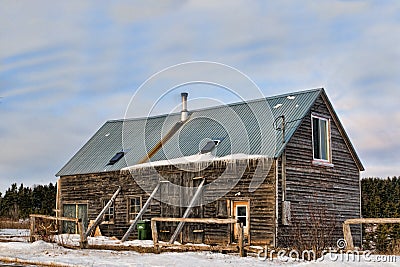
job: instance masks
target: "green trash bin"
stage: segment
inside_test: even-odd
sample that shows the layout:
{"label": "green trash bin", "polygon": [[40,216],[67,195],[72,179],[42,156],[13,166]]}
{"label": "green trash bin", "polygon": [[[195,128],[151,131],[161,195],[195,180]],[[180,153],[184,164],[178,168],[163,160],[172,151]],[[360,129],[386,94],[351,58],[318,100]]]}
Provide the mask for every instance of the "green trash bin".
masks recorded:
{"label": "green trash bin", "polygon": [[150,220],[142,220],[137,223],[138,237],[139,240],[151,240],[152,238],[151,227]]}

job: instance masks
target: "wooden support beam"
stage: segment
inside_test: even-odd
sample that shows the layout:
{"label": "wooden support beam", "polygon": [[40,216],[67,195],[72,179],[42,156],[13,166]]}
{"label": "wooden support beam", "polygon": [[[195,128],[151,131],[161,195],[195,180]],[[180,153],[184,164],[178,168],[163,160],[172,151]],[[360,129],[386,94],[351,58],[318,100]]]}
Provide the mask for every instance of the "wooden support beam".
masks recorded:
{"label": "wooden support beam", "polygon": [[[198,198],[201,194],[203,188],[204,182],[205,184],[205,179],[203,179],[197,189],[191,201],[185,211],[183,218],[187,218],[190,215],[192,207],[193,207],[196,202]],[[178,236],[182,230],[185,223],[185,221],[180,221],[176,229],[169,242],[171,244],[173,244]]]}
{"label": "wooden support beam", "polygon": [[88,229],[85,234],[86,238],[90,235],[93,230],[98,226],[103,219],[103,217],[105,213],[109,208],[115,200],[117,196],[121,190],[121,186],[119,186],[119,187],[108,202],[99,214],[94,222]]}
{"label": "wooden support beam", "polygon": [[139,161],[138,160],[138,164],[144,163],[148,161],[153,155],[157,153],[166,142],[179,130],[184,123],[185,122],[179,121],[171,128],[169,132],[167,132],[165,136],[148,152],[148,154]]}
{"label": "wooden support beam", "polygon": [[156,194],[160,186],[160,183],[158,183],[142,208],[135,218],[131,225],[122,238],[121,241],[124,242],[129,238],[130,234],[134,231],[137,224],[137,223],[141,217],[146,211],[152,200]]}

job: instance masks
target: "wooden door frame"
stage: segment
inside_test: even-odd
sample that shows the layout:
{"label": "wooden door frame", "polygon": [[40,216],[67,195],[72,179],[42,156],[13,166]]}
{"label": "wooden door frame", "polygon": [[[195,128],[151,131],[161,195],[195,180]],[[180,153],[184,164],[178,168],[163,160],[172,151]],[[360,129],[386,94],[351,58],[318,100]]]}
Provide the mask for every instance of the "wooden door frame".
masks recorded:
{"label": "wooden door frame", "polygon": [[[246,208],[246,227],[244,227],[244,235],[250,242],[250,227],[251,229],[250,222],[250,199],[232,199],[230,204],[231,212],[231,216],[236,219],[236,207],[239,206],[245,206]],[[233,240],[236,240],[236,225],[232,225],[231,231],[231,235]]]}

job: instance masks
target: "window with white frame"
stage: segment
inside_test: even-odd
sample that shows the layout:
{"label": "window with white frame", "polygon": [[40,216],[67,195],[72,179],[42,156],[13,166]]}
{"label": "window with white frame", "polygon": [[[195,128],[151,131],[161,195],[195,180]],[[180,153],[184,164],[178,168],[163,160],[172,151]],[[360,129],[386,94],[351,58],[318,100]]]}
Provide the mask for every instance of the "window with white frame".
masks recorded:
{"label": "window with white frame", "polygon": [[329,119],[315,115],[312,115],[312,129],[313,151],[313,159],[321,161],[329,162],[331,161],[330,144],[330,123]]}
{"label": "window with white frame", "polygon": [[241,222],[243,223],[243,227],[247,227],[247,206],[245,205],[237,205],[236,208],[236,219]]}
{"label": "window with white frame", "polygon": [[136,217],[139,212],[140,212],[141,208],[141,197],[132,197],[128,199],[128,222],[133,221]]}
{"label": "window with white frame", "polygon": [[[114,222],[115,212],[114,203],[114,201],[106,211],[104,215],[104,217],[103,222],[110,223]],[[103,200],[103,206],[104,208],[107,204],[109,200]]]}

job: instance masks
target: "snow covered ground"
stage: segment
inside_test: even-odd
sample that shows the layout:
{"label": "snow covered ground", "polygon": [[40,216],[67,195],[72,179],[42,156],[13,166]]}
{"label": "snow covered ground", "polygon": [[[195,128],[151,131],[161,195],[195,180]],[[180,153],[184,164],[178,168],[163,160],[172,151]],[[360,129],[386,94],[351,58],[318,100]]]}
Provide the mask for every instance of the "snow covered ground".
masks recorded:
{"label": "snow covered ground", "polygon": [[30,233],[28,229],[0,229],[0,241],[14,241],[18,242],[18,241],[22,242],[24,241],[28,241],[29,233]]}
{"label": "snow covered ground", "polygon": [[[53,243],[47,243],[43,241],[38,241],[33,243],[21,242],[0,242],[0,259],[6,259],[11,260],[15,258],[31,262],[56,263],[64,264],[66,266],[186,266],[202,266],[206,267],[217,266],[241,266],[245,267],[256,266],[302,266],[311,267],[324,266],[328,267],[345,266],[357,267],[366,266],[399,266],[400,260],[400,256],[390,258],[382,255],[372,255],[367,258],[361,257],[359,261],[339,254],[327,254],[323,260],[307,262],[303,261],[292,261],[287,258],[270,260],[268,259],[264,260],[260,259],[254,254],[244,258],[234,255],[206,252],[167,253],[155,254],[142,254],[137,252],[129,251],[97,250],[92,249],[80,250],[68,249]],[[121,245],[120,240],[115,240],[105,237],[98,237],[87,240],[92,244],[117,245]],[[63,235],[58,238],[68,244],[77,244],[79,239],[77,235]],[[142,241],[136,240],[127,242],[122,245],[130,246],[134,245],[151,246],[153,241]],[[25,235],[27,232],[19,232],[20,235]],[[7,233],[9,236],[10,231],[2,231]]]}
{"label": "snow covered ground", "polygon": [[[55,244],[47,243],[43,241],[38,241],[33,243],[14,242],[0,243],[0,257],[17,258],[25,260],[48,263],[53,262],[62,263],[66,265],[79,266],[186,266],[202,266],[206,267],[215,266],[242,266],[244,267],[257,266],[337,266],[398,266],[400,259],[399,255],[395,258],[396,262],[387,263],[377,262],[366,262],[362,259],[358,262],[340,260],[339,255],[327,255],[323,261],[317,262],[293,262],[282,260],[269,260],[263,261],[253,256],[243,258],[233,255],[226,255],[217,253],[203,252],[172,253],[150,254],[141,254],[136,252],[128,251],[92,250],[73,250],[64,248]],[[339,259],[334,261],[335,257]]]}

